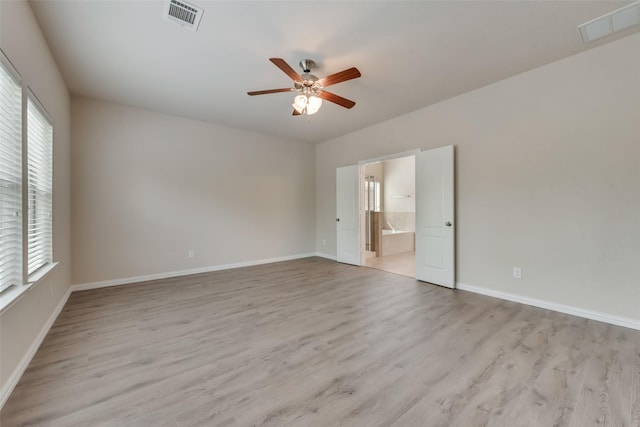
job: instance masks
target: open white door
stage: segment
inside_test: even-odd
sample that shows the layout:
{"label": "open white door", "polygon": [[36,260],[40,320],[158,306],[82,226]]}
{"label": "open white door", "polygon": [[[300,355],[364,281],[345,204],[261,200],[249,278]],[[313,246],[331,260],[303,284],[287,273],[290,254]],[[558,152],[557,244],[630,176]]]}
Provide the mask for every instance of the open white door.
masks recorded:
{"label": "open white door", "polygon": [[356,265],[360,265],[360,232],[359,209],[359,167],[356,165],[336,168],[336,193],[337,197],[336,201],[337,209],[336,223],[337,227],[337,261],[344,263]]}
{"label": "open white door", "polygon": [[448,146],[421,152],[416,155],[416,279],[423,281],[451,288],[455,287],[454,191],[454,146]]}

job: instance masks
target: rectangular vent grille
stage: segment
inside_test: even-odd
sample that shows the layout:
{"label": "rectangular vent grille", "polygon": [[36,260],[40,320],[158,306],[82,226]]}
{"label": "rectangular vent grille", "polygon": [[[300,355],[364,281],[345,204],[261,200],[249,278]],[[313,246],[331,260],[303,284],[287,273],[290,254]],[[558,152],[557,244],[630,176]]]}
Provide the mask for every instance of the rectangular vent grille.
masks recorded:
{"label": "rectangular vent grille", "polygon": [[197,32],[197,30],[204,10],[194,5],[184,1],[172,0],[167,0],[164,13],[165,19]]}
{"label": "rectangular vent grille", "polygon": [[640,22],[640,1],[639,1],[601,16],[578,26],[580,32],[584,43],[589,43],[639,24]]}

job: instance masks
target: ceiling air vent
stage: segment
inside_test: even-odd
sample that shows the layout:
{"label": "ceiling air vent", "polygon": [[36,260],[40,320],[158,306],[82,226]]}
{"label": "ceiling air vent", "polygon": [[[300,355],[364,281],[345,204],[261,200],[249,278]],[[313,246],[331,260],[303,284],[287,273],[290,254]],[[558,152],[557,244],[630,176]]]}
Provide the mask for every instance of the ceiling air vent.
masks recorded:
{"label": "ceiling air vent", "polygon": [[640,1],[638,1],[594,19],[578,26],[584,43],[588,43],[639,24],[640,22]]}
{"label": "ceiling air vent", "polygon": [[184,1],[172,0],[168,0],[166,3],[164,13],[165,19],[178,24],[194,31],[197,31],[204,10],[201,8]]}

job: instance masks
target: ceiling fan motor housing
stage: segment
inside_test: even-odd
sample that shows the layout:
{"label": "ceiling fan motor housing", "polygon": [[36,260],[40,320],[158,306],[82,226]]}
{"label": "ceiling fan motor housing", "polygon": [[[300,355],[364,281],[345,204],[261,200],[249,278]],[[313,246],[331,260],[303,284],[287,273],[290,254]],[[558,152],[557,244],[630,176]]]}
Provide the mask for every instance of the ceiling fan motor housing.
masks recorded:
{"label": "ceiling fan motor housing", "polygon": [[300,83],[295,83],[296,89],[301,91],[306,94],[316,94],[322,88],[316,83],[319,79],[314,75],[310,74],[311,69],[315,68],[316,64],[313,60],[309,59],[304,59],[299,62],[300,67],[303,69],[304,74],[300,75],[303,81]]}
{"label": "ceiling fan motor housing", "polygon": [[302,69],[305,74],[310,73],[311,69],[315,68],[316,64],[313,60],[309,59],[304,59],[299,62],[299,65]]}

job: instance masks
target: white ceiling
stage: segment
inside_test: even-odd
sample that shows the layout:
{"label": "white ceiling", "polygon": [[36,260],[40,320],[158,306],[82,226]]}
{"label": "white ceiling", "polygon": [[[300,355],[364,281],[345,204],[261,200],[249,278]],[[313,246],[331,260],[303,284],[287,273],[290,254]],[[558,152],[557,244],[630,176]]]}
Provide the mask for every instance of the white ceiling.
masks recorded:
{"label": "white ceiling", "polygon": [[[190,0],[205,10],[198,33],[162,19],[164,1],[70,1],[53,0],[30,2],[71,93],[301,141],[321,142],[406,113],[613,40],[611,38],[584,46],[576,26],[631,2],[627,1],[388,1],[224,1]],[[271,57],[282,57],[298,71],[298,60],[310,57],[320,66],[312,72],[320,77],[354,66],[360,70],[363,77],[330,87],[332,92],[358,102],[351,111],[327,102],[312,119],[291,116],[292,92],[249,97],[247,91],[287,87],[293,82],[267,59]],[[635,27],[620,36],[638,31]]]}

